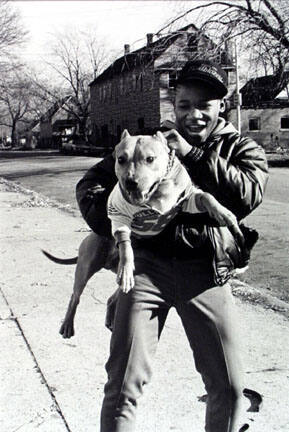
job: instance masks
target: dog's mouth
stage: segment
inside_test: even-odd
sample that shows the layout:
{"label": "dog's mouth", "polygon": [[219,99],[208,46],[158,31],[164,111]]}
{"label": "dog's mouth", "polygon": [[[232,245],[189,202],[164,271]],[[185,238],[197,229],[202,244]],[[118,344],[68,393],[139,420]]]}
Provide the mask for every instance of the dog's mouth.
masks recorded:
{"label": "dog's mouth", "polygon": [[124,196],[127,201],[134,205],[142,205],[147,203],[155,192],[159,184],[159,180],[158,180],[154,183],[153,183],[149,189],[145,191],[143,191],[138,188],[131,190],[122,187],[122,191]]}

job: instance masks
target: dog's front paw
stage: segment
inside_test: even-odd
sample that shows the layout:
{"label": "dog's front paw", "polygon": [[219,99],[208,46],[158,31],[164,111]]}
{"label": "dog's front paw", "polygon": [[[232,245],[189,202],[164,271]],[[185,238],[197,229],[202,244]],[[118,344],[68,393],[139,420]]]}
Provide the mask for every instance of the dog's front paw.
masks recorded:
{"label": "dog's front paw", "polygon": [[117,278],[117,282],[121,290],[125,293],[127,293],[133,288],[134,284],[133,270],[133,266],[129,265],[123,266],[125,267],[120,266],[118,271]]}

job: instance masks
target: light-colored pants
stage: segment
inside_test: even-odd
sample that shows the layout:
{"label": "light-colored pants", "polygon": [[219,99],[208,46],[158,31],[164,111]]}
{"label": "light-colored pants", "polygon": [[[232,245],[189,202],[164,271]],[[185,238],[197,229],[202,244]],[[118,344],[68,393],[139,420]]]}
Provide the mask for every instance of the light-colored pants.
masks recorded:
{"label": "light-colored pants", "polygon": [[[174,258],[162,259],[150,252],[135,249],[135,286],[128,294],[120,293],[116,307],[110,354],[106,367],[108,378],[105,388],[101,419],[101,432],[135,432],[135,418],[138,398],[142,395],[144,385],[149,382],[152,374],[151,365],[162,330],[170,307],[174,306],[180,317],[194,355],[196,368],[201,375],[208,395],[207,402],[205,431],[210,432],[237,432],[237,414],[240,402],[242,385],[240,381],[241,369],[237,353],[239,340],[235,327],[238,319],[229,285],[214,287],[211,263],[205,259],[181,260]],[[192,431],[194,430],[192,411]]]}

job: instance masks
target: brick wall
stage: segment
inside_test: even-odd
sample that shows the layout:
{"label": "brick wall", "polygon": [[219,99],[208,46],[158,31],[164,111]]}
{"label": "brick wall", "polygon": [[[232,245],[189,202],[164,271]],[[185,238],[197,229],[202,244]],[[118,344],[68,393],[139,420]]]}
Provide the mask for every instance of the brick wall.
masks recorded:
{"label": "brick wall", "polygon": [[159,78],[153,73],[152,69],[143,69],[139,68],[115,77],[108,82],[96,83],[91,85],[91,118],[95,145],[114,144],[125,127],[131,134],[141,133],[140,126],[145,129],[158,127],[160,123]]}

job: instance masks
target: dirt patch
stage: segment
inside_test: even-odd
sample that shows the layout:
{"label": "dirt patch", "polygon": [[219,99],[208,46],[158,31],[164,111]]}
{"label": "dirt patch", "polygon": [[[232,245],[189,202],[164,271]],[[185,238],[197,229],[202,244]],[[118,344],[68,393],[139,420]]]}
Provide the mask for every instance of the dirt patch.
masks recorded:
{"label": "dirt patch", "polygon": [[5,192],[10,192],[21,193],[28,198],[22,201],[14,203],[12,206],[17,207],[51,207],[60,209],[75,216],[78,215],[77,211],[72,208],[69,204],[63,204],[49,198],[43,195],[23,187],[16,183],[10,181],[0,177],[0,191]]}

